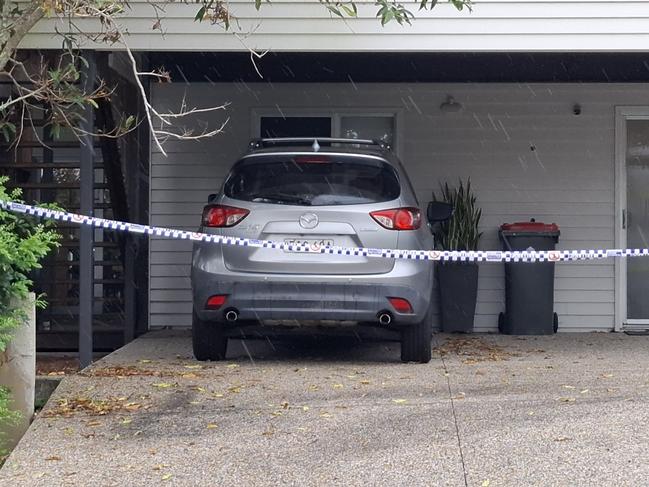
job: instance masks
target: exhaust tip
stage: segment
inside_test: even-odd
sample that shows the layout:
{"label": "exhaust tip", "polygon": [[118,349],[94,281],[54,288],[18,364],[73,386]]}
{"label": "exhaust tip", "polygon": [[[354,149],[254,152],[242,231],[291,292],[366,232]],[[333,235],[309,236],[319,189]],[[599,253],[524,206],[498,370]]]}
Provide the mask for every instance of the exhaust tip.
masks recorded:
{"label": "exhaust tip", "polygon": [[237,310],[233,309],[226,311],[225,315],[225,319],[229,322],[235,322],[238,320],[239,314]]}
{"label": "exhaust tip", "polygon": [[392,317],[390,313],[385,311],[384,312],[380,312],[378,315],[378,320],[381,325],[389,325],[392,321]]}

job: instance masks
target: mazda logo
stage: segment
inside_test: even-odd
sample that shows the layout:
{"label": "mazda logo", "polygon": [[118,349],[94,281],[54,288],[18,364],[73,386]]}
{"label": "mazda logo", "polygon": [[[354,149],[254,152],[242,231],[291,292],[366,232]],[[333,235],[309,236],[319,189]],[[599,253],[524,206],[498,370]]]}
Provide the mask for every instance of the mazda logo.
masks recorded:
{"label": "mazda logo", "polygon": [[318,225],[319,221],[317,215],[313,213],[305,213],[299,217],[299,223],[302,228],[309,229],[313,229]]}

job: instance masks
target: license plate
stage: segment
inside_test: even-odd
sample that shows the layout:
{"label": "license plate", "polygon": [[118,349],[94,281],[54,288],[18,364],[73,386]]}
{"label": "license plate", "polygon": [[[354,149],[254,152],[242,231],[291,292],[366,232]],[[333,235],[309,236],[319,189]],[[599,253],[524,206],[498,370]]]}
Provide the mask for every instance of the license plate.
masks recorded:
{"label": "license plate", "polygon": [[285,239],[284,242],[285,244],[296,245],[305,245],[307,248],[307,250],[296,250],[298,249],[291,250],[285,249],[286,252],[296,252],[319,253],[320,249],[326,246],[333,246],[334,243],[332,239]]}

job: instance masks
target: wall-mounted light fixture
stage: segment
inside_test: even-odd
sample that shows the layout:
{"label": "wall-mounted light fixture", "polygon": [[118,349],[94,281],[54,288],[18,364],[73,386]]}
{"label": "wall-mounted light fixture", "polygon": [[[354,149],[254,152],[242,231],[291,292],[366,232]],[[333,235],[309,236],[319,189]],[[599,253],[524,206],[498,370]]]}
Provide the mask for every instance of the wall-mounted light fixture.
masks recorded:
{"label": "wall-mounted light fixture", "polygon": [[440,106],[440,111],[447,113],[453,113],[461,111],[463,107],[462,104],[456,101],[452,95],[448,95],[446,99]]}

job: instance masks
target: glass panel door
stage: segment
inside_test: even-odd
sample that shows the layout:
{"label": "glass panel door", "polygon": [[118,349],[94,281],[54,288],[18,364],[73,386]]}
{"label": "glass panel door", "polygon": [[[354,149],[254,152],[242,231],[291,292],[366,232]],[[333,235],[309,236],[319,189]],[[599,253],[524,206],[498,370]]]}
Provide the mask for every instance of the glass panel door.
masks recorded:
{"label": "glass panel door", "polygon": [[[635,119],[626,119],[626,210],[625,215],[626,239],[628,248],[649,248],[649,120]],[[627,318],[631,320],[649,319],[649,258],[644,257],[626,258]]]}
{"label": "glass panel door", "polygon": [[305,137],[331,137],[331,117],[288,116],[290,117],[262,116],[260,120],[260,136],[263,138]]}
{"label": "glass panel door", "polygon": [[359,116],[344,115],[340,117],[340,136],[344,138],[363,139],[373,139],[382,141],[394,147],[394,116],[371,116],[363,115]]}

